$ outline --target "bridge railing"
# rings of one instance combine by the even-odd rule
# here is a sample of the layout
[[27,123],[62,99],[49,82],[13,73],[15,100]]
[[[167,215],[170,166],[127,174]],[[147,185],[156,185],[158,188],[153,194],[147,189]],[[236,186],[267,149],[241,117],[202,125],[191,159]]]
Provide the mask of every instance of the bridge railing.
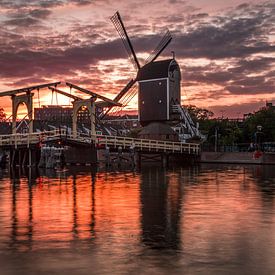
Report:
[[141,139],[126,137],[117,136],[101,135],[95,135],[91,136],[85,135],[79,133],[76,135],[66,135],[66,137],[72,140],[84,143],[91,143],[93,140],[99,147],[102,145],[106,146],[117,147],[121,146],[123,149],[133,147],[137,149],[151,151],[165,151],[182,153],[195,154],[199,154],[200,150],[200,145],[192,143],[186,143],[167,141],[157,140]]
[[67,134],[69,133],[64,129],[56,129],[52,131],[37,132],[29,134],[20,134],[0,135],[0,146],[4,146],[7,145],[16,147],[20,145],[27,145],[28,148],[30,144],[35,144],[41,142],[53,140],[53,139],[64,138],[83,143],[87,143],[89,144],[93,142],[97,145],[101,145],[117,147],[128,148],[132,147],[140,150],[153,151],[166,151],[178,153],[199,154],[200,150],[199,144],[187,143],[168,141],[157,140],[141,139],[126,137],[114,136],[100,135],[86,136],[79,133],[76,135]]
[[141,139],[125,137],[113,136],[99,135],[95,135],[96,144],[108,146],[112,146],[116,147],[121,146],[122,148],[126,148],[133,147],[141,150],[156,151],[158,150],[182,153],[199,154],[200,150],[199,144],[187,143],[175,142],[169,141],[155,140]]
[[15,134],[4,135],[0,135],[0,146],[14,146],[16,147],[22,145],[27,145],[28,148],[30,144],[35,144],[41,141],[42,143],[45,139],[50,140],[48,139],[59,137],[64,134],[62,130],[56,129],[57,130],[39,132],[35,132],[30,134],[29,133],[23,134],[19,133]]

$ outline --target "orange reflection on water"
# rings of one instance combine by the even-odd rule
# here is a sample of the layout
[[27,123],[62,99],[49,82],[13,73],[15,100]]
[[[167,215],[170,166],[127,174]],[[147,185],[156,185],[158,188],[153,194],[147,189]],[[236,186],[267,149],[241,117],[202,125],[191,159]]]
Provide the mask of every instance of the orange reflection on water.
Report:
[[181,237],[183,246],[191,253],[206,255],[211,252],[216,253],[218,257],[231,251],[231,255],[227,255],[227,257],[233,257],[234,247],[240,247],[240,241],[245,241],[247,235],[257,237],[257,227],[254,223],[260,223],[261,213],[256,210],[261,208],[261,198],[255,184],[255,180],[252,180],[246,176],[243,169],[235,169],[237,170],[217,171],[199,175],[196,180],[202,184],[198,185],[194,184],[185,188],[183,208],[182,228],[184,232]]
[[[101,218],[96,220],[96,230],[101,231],[103,237],[107,232],[117,238],[117,240],[139,232],[140,228],[140,191],[139,193],[140,178],[132,173],[104,173],[98,175],[96,183],[96,189],[95,193],[96,201],[96,216]],[[125,235],[127,231],[127,236]]]
[[65,178],[53,178],[41,177],[36,180],[36,184],[30,185],[26,178],[22,178],[18,180],[16,185],[5,182],[5,188],[12,187],[12,192],[7,190],[4,198],[1,202],[1,210],[10,212],[10,220],[1,220],[5,225],[2,230],[1,235],[10,235],[13,240],[13,243],[17,243],[19,249],[23,250],[30,247],[24,247],[23,241],[29,239],[28,244],[32,249],[44,247],[67,247],[72,240],[79,239],[86,240],[95,238],[98,232],[101,237],[115,238],[118,242],[121,238],[129,237],[132,233],[137,234],[140,228],[139,178],[131,173],[98,173],[95,175],[87,174],[65,176]]

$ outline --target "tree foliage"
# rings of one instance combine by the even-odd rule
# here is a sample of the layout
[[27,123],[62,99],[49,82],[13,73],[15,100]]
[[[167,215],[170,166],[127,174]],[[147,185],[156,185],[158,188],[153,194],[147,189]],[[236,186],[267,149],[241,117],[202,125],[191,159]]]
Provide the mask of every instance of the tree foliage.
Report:
[[197,122],[201,121],[208,120],[212,117],[213,117],[214,113],[212,111],[202,108],[197,107],[194,105],[186,105],[188,106],[184,106],[188,111],[192,119]]
[[257,129],[258,126],[262,126],[262,130],[260,131],[261,137],[261,142],[275,142],[275,106],[269,106],[262,108],[258,111],[252,114],[243,121],[239,121],[227,119],[213,119],[213,112],[206,109],[199,108],[193,105],[184,106],[188,111],[194,122],[199,122],[200,127],[199,128],[202,133],[208,137],[204,145],[213,147],[217,142],[218,146],[231,146],[242,143],[243,144],[253,142],[253,143],[257,142],[256,139],[259,133]]
[[234,121],[232,121],[228,119],[213,119],[208,125],[209,127],[207,133],[207,141],[210,145],[214,145],[216,139],[218,140],[218,144],[224,146],[232,146],[236,144],[237,143],[241,142],[242,138],[242,131],[238,123]]
[[275,141],[275,109],[272,105],[271,107],[266,107],[262,108],[258,111],[251,115],[244,121],[243,134],[244,138],[247,140],[253,141],[254,135],[258,126],[262,126],[262,130],[264,137],[264,141],[269,142]]

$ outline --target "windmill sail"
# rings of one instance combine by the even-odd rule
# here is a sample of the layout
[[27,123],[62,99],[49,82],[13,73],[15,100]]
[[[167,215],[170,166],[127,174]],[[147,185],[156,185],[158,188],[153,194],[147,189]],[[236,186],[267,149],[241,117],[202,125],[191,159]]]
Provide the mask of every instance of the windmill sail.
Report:
[[172,39],[172,37],[169,31],[170,30],[168,30],[163,37],[155,49],[151,52],[150,56],[146,59],[145,64],[147,64],[154,61],[158,57],[171,41]]
[[140,65],[137,58],[134,50],[128,35],[126,31],[125,27],[120,16],[119,12],[117,12],[110,18],[116,29],[121,38],[125,48],[135,68],[138,70],[140,69]]
[[[117,95],[113,100],[115,102],[119,102],[123,106],[127,105],[129,101],[130,101],[132,97],[126,103],[125,98],[128,98],[131,94],[132,93],[128,91],[132,88],[136,81],[136,79],[131,79],[128,83]],[[102,118],[106,116],[111,110],[111,108],[113,113],[115,109],[120,109],[118,108],[114,108],[114,106],[109,106],[105,113],[102,116]]]
[[128,92],[131,87],[135,84],[136,80],[137,79],[131,79],[128,83],[119,93],[114,99],[115,102],[119,102],[122,97]]

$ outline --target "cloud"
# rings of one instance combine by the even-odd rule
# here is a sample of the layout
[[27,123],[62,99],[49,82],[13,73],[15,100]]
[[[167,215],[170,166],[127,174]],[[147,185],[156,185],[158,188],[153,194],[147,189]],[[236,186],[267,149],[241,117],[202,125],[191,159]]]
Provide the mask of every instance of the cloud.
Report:
[[16,9],[34,7],[44,7],[49,8],[57,6],[64,5],[64,1],[60,0],[46,0],[42,1],[38,0],[27,0],[29,1],[21,0],[14,0],[12,1],[8,0],[4,0],[0,2],[0,7],[2,7],[8,9]]
[[[123,7],[123,18],[134,48],[141,63],[150,53],[161,39],[168,26],[174,39],[158,59],[171,58],[171,50],[175,51],[177,59],[182,69],[182,87],[196,99],[201,101],[214,100],[223,97],[226,103],[226,96],[239,95],[257,95],[274,92],[274,62],[275,44],[271,34],[274,34],[275,10],[275,5],[270,2],[253,5],[249,4],[242,4],[235,8],[224,10],[214,14],[191,6],[187,6],[186,2],[178,0],[167,0],[161,5],[148,1],[144,3],[145,9],[139,9],[144,5],[131,0],[129,4],[115,2],[119,8]],[[117,33],[108,20],[108,16],[114,12],[112,6],[106,1],[97,0],[93,1],[87,0],[35,0],[25,1],[21,0],[7,1],[0,1],[0,76],[7,83],[12,83],[16,87],[51,79],[57,80],[66,78],[81,85],[92,85],[94,89],[103,91],[120,89],[130,76],[134,76],[135,72],[128,60],[127,54]],[[128,13],[129,9],[135,6],[135,13]],[[93,5],[93,9],[87,9],[85,5]],[[155,10],[157,5],[158,12],[150,12]]]
[[[219,105],[211,106],[211,110],[215,113],[215,117],[220,117],[223,115],[224,118],[228,117],[241,118],[242,118],[243,114],[253,113],[255,111],[265,106],[266,102],[267,101],[260,100],[262,101],[256,100],[258,101],[253,101],[248,103],[236,104],[225,105],[221,104]],[[272,100],[270,101],[275,100],[275,98],[274,97],[269,99]]]
[[[248,79],[247,79],[242,82],[246,84],[247,85],[234,85],[226,86],[225,88],[233,94],[238,95],[252,94],[269,93],[274,93],[275,91],[275,82],[273,81],[269,81],[265,82],[263,78],[262,81],[258,81],[254,82],[250,80],[250,79]],[[249,80],[251,81],[250,82],[249,84]]]
[[193,24],[184,32],[177,32],[173,45],[181,56],[185,57],[217,59],[246,57],[252,54],[260,53],[275,52],[275,46],[268,41],[268,36],[274,26],[275,14],[274,16],[275,5],[269,5],[265,5],[251,6],[249,10],[234,10],[229,13],[222,16],[216,16],[209,18],[207,24],[204,20],[200,25]]
[[30,16],[36,18],[42,19],[46,19],[52,12],[50,10],[46,9],[34,9],[30,11]]
[[260,72],[262,72],[270,69],[274,66],[275,62],[275,58],[267,57],[258,57],[260,58],[248,59],[242,59],[237,62],[236,66],[233,66],[235,67],[229,69],[229,71],[235,74],[241,74],[239,73],[246,74]]
[[83,6],[92,4],[94,1],[90,0],[73,0],[70,2],[77,4],[75,5]]
[[112,60],[125,57],[121,44],[120,40],[115,40],[108,43],[88,46],[77,46],[68,48],[64,50],[58,50],[52,51],[48,50],[40,51],[29,50],[9,51],[0,52],[0,68],[1,66],[0,76],[7,78],[12,77],[27,77],[30,75],[38,75],[42,77],[44,75],[52,76],[57,75],[70,75],[75,71],[79,70],[84,72],[88,70],[90,66],[96,66],[97,62],[104,60],[110,60],[110,65]]
[[40,22],[39,20],[31,17],[26,17],[22,18],[19,18],[7,20],[5,22],[6,25],[22,27],[20,28],[26,28],[31,26],[36,25]]
[[214,85],[212,84],[219,85],[232,94],[258,94],[270,92],[274,92],[275,83],[274,82],[275,79],[273,71],[275,64],[275,58],[266,58],[256,58],[247,60],[243,59],[237,62],[230,62],[226,65],[220,66],[213,62],[204,66],[182,66],[183,70],[183,77],[182,77],[184,85],[192,86],[192,83]]
[[79,6],[83,6],[97,3],[98,2],[107,2],[109,1],[95,0],[27,0],[29,1],[23,0],[12,0],[14,1],[6,0],[2,0],[0,3],[0,8],[2,7],[8,9],[37,7],[50,8],[72,4],[78,5]]

